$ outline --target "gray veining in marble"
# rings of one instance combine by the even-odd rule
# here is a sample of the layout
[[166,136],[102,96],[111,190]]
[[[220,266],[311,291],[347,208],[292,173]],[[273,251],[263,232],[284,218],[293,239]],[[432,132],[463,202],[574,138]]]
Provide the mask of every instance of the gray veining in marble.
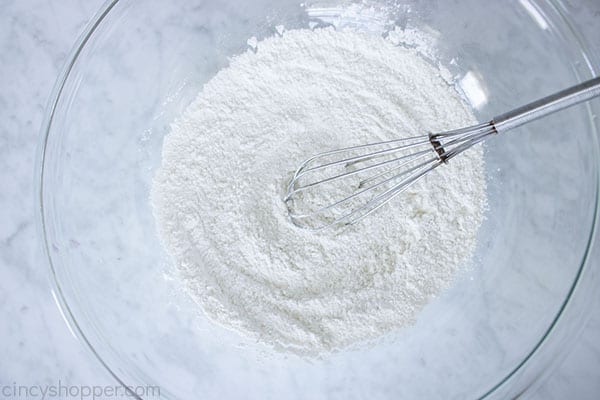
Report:
[[[4,322],[0,325],[0,385],[11,385],[15,382],[22,385],[55,384],[59,381],[69,385],[103,385],[114,383],[99,364],[70,333],[51,295],[46,266],[38,250],[33,210],[33,165],[39,129],[48,97],[56,76],[76,37],[101,4],[100,0],[63,0],[59,2],[36,0],[9,0],[3,2],[0,18],[0,142],[0,314]],[[595,309],[588,325],[570,354],[531,399],[597,399],[600,392],[600,309]],[[600,54],[600,4],[596,0],[568,1],[568,7],[575,17],[581,29]]]

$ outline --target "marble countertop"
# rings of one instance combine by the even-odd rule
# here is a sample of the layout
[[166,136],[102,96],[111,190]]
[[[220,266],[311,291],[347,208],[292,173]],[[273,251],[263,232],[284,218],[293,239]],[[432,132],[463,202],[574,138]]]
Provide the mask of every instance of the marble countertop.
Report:
[[[45,264],[39,252],[33,209],[33,173],[36,145],[47,99],[56,77],[76,37],[101,4],[101,0],[63,0],[59,2],[39,0],[8,0],[3,3],[3,10],[0,15],[0,149],[0,314],[4,322],[0,326],[0,385],[39,385],[56,384],[59,380],[66,385],[114,385],[113,380],[97,361],[93,359],[69,331],[52,297]],[[563,362],[530,399],[597,399],[600,393],[600,308],[596,308],[580,339]],[[578,26],[600,54],[600,3],[596,0],[566,1]]]

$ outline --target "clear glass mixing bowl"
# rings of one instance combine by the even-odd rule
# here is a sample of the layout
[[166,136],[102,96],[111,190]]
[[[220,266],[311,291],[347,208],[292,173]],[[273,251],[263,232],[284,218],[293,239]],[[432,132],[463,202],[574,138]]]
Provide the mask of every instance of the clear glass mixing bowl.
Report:
[[151,179],[160,159],[161,142],[170,124],[217,71],[228,64],[228,57],[247,50],[247,38],[272,36],[278,24],[290,29],[328,25],[349,25],[378,34],[392,26],[423,31],[435,39],[436,61],[447,67],[482,121],[507,109],[593,76],[596,61],[570,22],[561,2],[528,0],[501,2],[465,1],[389,2],[391,13],[382,17],[377,5],[363,12],[347,12],[348,1],[252,0],[120,1],[108,1],[82,36],[56,86],[43,129],[38,163],[40,226],[58,301],[71,328],[114,377],[127,386],[159,385],[162,397],[172,399],[355,399],[450,399],[514,397],[536,385],[576,336],[598,282],[598,248],[593,235],[597,221],[599,147],[592,112],[600,109],[598,101],[568,110],[488,142],[485,155],[489,189],[489,212],[481,231],[473,268],[423,311],[415,326],[393,334],[371,347],[350,349],[319,360],[307,361],[297,357],[269,352],[228,330],[209,324],[182,290],[158,241],[148,198]]

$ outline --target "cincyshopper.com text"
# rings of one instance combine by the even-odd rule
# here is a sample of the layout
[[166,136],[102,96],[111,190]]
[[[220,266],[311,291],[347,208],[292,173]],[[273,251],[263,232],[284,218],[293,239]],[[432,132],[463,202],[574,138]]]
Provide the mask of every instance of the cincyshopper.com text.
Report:
[[57,384],[41,385],[22,385],[15,382],[9,385],[0,383],[0,399],[77,399],[81,400],[94,399],[140,398],[147,399],[160,398],[160,386],[130,386],[126,387],[117,385],[102,386],[98,385],[68,385],[64,384],[59,380]]

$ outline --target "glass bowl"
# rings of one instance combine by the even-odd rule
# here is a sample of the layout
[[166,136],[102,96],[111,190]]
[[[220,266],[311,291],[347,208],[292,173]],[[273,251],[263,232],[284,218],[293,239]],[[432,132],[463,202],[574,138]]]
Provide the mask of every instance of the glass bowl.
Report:
[[482,2],[478,0],[451,2],[389,2],[383,9],[378,2],[317,1],[300,4],[299,0],[144,1],[108,1],[81,37],[57,83],[43,124],[37,168],[39,220],[56,297],[70,327],[115,379],[131,388],[147,385],[159,386],[161,397],[171,399],[285,399],[420,398],[428,399],[511,398],[535,387],[575,339],[590,306],[591,295],[598,287],[598,248],[594,234],[597,225],[599,148],[593,112],[599,114],[598,100],[565,111],[488,141],[485,148],[489,203],[472,268],[457,279],[456,284],[427,306],[414,326],[392,334],[371,346],[359,346],[314,360],[269,351],[231,331],[209,323],[183,290],[158,240],[149,201],[151,179],[160,159],[161,142],[172,121],[177,118],[210,78],[234,55],[247,50],[247,38],[272,36],[278,24],[288,29],[349,26],[381,35],[394,26],[427,32],[436,49],[431,61],[446,66],[481,120],[596,75],[597,55],[591,54],[559,1]]

